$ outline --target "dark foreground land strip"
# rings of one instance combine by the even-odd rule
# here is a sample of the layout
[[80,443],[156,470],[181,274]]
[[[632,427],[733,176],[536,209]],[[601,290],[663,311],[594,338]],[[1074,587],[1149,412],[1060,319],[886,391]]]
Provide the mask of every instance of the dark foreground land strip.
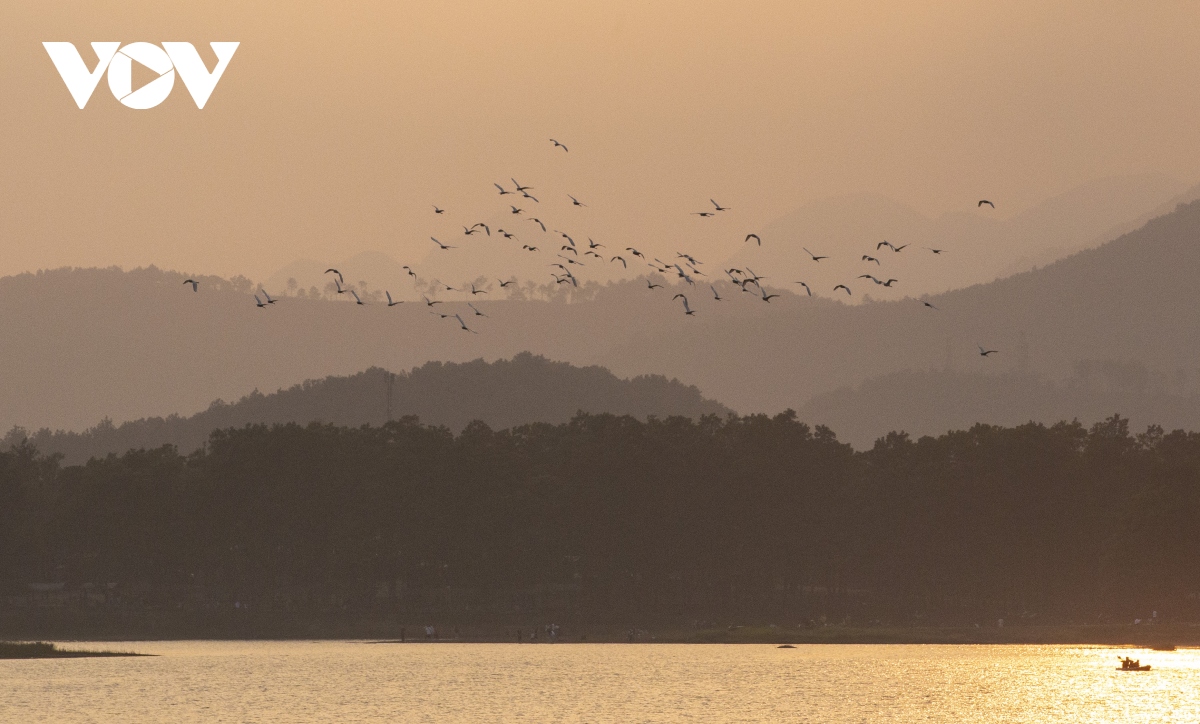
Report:
[[130,652],[90,651],[60,649],[55,644],[47,642],[0,642],[0,659],[34,659],[67,658],[122,657],[136,657],[149,655]]

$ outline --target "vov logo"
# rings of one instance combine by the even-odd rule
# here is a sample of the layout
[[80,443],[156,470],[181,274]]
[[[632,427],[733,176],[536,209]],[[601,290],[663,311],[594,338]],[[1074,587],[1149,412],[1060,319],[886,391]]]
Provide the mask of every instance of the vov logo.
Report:
[[[239,42],[211,42],[210,46],[218,59],[215,69],[210,73],[193,44],[184,42],[163,42],[160,46],[145,42],[135,42],[123,46],[118,42],[91,42],[99,62],[90,72],[74,44],[67,42],[44,42],[44,46],[78,107],[84,109],[106,69],[110,89],[117,100],[128,108],[147,109],[160,105],[172,91],[177,72],[199,109],[203,109],[238,47]],[[132,65],[135,61],[158,74],[157,78],[136,89],[132,90]]]

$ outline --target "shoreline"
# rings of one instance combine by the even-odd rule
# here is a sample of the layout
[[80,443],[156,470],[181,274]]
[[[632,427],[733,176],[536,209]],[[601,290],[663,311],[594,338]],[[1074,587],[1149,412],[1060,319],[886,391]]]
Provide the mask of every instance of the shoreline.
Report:
[[[558,639],[550,642],[543,634],[533,641],[528,638],[534,626],[460,627],[456,635],[425,639],[422,626],[351,627],[299,632],[249,631],[245,630],[154,632],[123,631],[59,632],[58,636],[45,632],[37,636],[12,636],[27,642],[36,640],[116,642],[129,641],[350,641],[371,644],[517,643],[515,631],[522,630],[521,644],[582,644],[592,643],[776,645],[1063,645],[1158,649],[1200,647],[1200,624],[1048,626],[1016,626],[1004,628],[932,627],[917,628],[889,627],[860,628],[832,626],[801,630],[765,627],[695,630],[666,627],[639,630],[630,640],[629,629],[607,626],[564,625]],[[129,653],[55,650],[43,658],[140,655]],[[32,646],[40,644],[10,644],[0,641],[0,658],[18,658],[3,655],[4,646]],[[448,635],[453,627],[442,629]],[[402,627],[408,635],[401,636]]]

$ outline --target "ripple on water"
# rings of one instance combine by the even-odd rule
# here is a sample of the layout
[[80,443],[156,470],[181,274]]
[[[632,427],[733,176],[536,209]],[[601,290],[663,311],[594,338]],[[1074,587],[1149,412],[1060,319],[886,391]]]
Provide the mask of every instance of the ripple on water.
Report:
[[[124,642],[72,646],[127,649],[161,656],[145,658],[0,661],[0,678],[7,689],[0,701],[0,721],[72,723],[104,721],[141,722],[437,722],[518,721],[541,722],[1195,722],[1200,716],[1200,651],[1155,652],[1088,647],[1042,646],[913,646],[823,645],[784,650],[765,645],[590,645],[444,644],[367,645],[352,642]],[[1150,673],[1117,672],[1117,657],[1127,653],[1154,666]]]

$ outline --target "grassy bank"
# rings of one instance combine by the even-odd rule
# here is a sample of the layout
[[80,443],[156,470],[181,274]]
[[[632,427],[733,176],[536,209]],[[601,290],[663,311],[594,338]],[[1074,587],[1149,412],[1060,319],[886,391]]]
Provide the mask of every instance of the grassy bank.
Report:
[[143,656],[143,654],[127,652],[91,651],[62,649],[53,643],[45,642],[12,642],[0,641],[0,659],[36,659],[59,658],[112,657]]

